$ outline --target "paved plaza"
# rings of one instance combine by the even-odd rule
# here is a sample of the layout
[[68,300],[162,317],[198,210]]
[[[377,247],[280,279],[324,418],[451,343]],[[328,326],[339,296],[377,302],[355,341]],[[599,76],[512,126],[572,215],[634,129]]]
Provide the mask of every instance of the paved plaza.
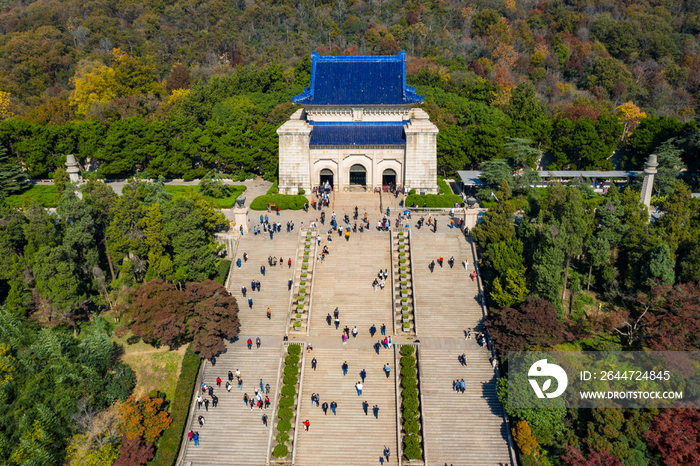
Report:
[[[420,389],[422,393],[423,437],[428,465],[490,465],[511,464],[506,422],[496,394],[496,377],[490,363],[491,351],[464,337],[468,328],[474,336],[483,329],[484,312],[478,301],[478,283],[470,278],[475,263],[470,242],[458,228],[449,229],[449,215],[439,215],[437,234],[427,227],[416,229],[416,214],[406,222],[410,225],[412,274],[415,309],[415,333],[404,334],[392,308],[395,292],[390,275],[384,290],[373,290],[372,282],[380,269],[391,272],[394,255],[390,233],[375,228],[381,218],[379,194],[332,194],[332,205],[325,209],[326,223],[320,226],[321,247],[328,246],[331,252],[314,266],[310,314],[302,332],[290,330],[289,308],[297,283],[289,290],[288,281],[297,275],[301,227],[320,217],[320,211],[283,211],[280,215],[261,213],[282,224],[282,233],[252,235],[252,225],[258,225],[261,212],[249,212],[251,232],[238,239],[228,289],[239,301],[240,334],[237,340],[227,344],[227,351],[218,357],[214,366],[206,361],[202,381],[214,386],[218,376],[226,383],[228,372],[241,371],[242,387],[216,388],[219,406],[195,410],[190,429],[200,431],[200,445],[187,444],[180,464],[193,466],[277,464],[270,451],[276,443],[270,431],[278,421],[272,411],[278,401],[285,350],[283,338],[286,333],[290,343],[302,342],[314,350],[302,352],[301,391],[295,442],[289,441],[290,455],[287,464],[310,466],[334,464],[377,465],[386,447],[392,452],[386,465],[399,463],[400,419],[397,414],[396,359],[395,348],[374,350],[379,334],[371,338],[369,330],[374,324],[378,334],[383,323],[394,344],[419,342]],[[344,214],[351,216],[356,204],[361,218],[366,210],[371,228],[363,233],[352,233],[348,241],[334,232],[330,243],[326,238],[332,211],[341,225]],[[243,404],[244,392],[252,396],[261,379],[270,386],[271,408],[261,410]],[[383,193],[381,202],[384,210],[390,206],[393,227],[400,200]],[[311,394],[319,394],[320,403],[336,401],[338,407],[335,415],[312,405]],[[344,344],[341,337],[344,328],[358,328],[358,336]],[[355,385],[363,368],[367,374],[362,396],[358,396]],[[338,307],[340,326],[328,325],[326,318]],[[453,390],[452,381],[463,378],[467,384],[464,394]],[[442,256],[446,262],[430,271],[428,264]],[[260,348],[246,346],[246,339],[261,339]],[[283,258],[283,265],[268,266],[269,257]],[[245,253],[249,259],[238,268],[234,262]],[[459,364],[457,357],[466,353],[467,367]],[[260,281],[260,291],[251,291],[252,280]],[[387,362],[391,367],[390,377],[386,377],[382,369]],[[287,221],[294,221],[294,231],[286,233]],[[310,420],[309,432],[305,432],[301,421]],[[371,406],[367,415],[362,409],[363,400]],[[456,259],[453,269],[446,263],[451,256]],[[264,413],[268,416],[268,429],[261,422]],[[347,376],[341,369],[345,361],[349,367]],[[380,408],[376,418],[371,411],[374,405]],[[197,423],[200,414],[205,420],[203,428]],[[315,358],[318,364],[314,371],[311,361]],[[267,266],[262,276],[260,265]],[[241,294],[245,285],[247,296]]]

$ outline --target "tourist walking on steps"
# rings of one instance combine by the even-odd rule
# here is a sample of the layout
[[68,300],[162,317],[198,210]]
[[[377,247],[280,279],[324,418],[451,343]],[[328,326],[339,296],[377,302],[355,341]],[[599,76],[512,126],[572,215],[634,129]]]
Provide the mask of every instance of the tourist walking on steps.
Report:
[[386,364],[383,369],[385,372],[387,378],[389,378],[390,374],[390,370],[391,370],[389,363],[386,363]]
[[322,409],[324,413],[324,415],[328,415],[327,414],[328,407],[329,407],[327,402],[324,402],[322,406]]
[[332,411],[334,415],[336,415],[337,403],[334,401],[333,400],[330,406]]
[[248,298],[248,300],[249,308],[252,309],[253,304],[253,300],[252,298]]
[[260,348],[261,344],[261,341],[259,337],[257,337],[256,340],[256,348]]
[[326,321],[329,327],[330,326],[332,325],[332,319],[330,313],[329,313],[326,318]]
[[308,419],[303,422],[303,423],[305,430],[305,432],[307,432],[309,431],[310,423]]
[[385,324],[382,324],[381,329],[381,335],[383,335],[384,336],[386,332],[386,328]]
[[358,331],[356,326],[355,326],[352,331],[353,335],[353,338],[357,338]]
[[372,338],[373,337],[376,332],[376,328],[374,324],[370,327],[369,331]]
[[205,422],[205,418],[204,417],[200,415],[198,418],[198,422],[201,428],[202,427],[203,427]]
[[343,375],[345,376],[347,374],[348,370],[348,365],[346,360],[342,365]]
[[337,330],[339,328],[340,322],[338,317],[335,317],[335,329]]
[[378,420],[378,414],[379,410],[378,405],[374,405],[373,410],[373,414],[376,420],[377,418]]
[[252,340],[249,338],[247,341],[247,345],[249,350],[253,349],[252,348]]
[[360,381],[358,381],[355,386],[357,390],[358,394],[358,396],[360,396],[362,395],[362,391],[363,385]]
[[239,391],[242,391],[242,383],[243,383],[241,378],[239,378],[238,381],[238,385]]
[[262,419],[263,426],[267,429],[267,421],[268,419],[266,414],[263,414]]
[[375,292],[377,290],[378,282],[377,278],[375,278],[372,285]]
[[364,383],[366,376],[366,372],[364,368],[363,368],[361,372],[360,371],[360,376],[362,380],[362,383]]
[[368,415],[368,411],[369,405],[367,402],[368,401],[363,401],[362,406],[363,412],[364,410],[365,415]]
[[378,356],[379,352],[381,345],[379,339],[373,346]]
[[265,393],[268,394],[270,393],[270,390],[271,388],[269,384],[266,384],[265,387]]
[[315,357],[312,360],[312,368],[315,372],[317,365],[317,361]]
[[199,446],[199,433],[197,432],[195,432],[193,436],[195,446]]

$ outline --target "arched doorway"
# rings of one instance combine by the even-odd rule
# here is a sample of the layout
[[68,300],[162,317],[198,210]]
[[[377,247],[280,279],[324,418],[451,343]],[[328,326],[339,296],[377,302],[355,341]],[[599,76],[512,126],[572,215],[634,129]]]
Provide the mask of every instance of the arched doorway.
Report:
[[358,186],[365,187],[366,185],[367,172],[364,166],[360,164],[356,164],[351,166],[349,175],[350,185],[353,186]]
[[392,169],[385,169],[382,175],[382,186],[385,187],[395,187],[397,178],[396,172]]
[[332,188],[334,183],[332,170],[328,169],[322,169],[320,172],[320,185],[325,185],[326,181]]

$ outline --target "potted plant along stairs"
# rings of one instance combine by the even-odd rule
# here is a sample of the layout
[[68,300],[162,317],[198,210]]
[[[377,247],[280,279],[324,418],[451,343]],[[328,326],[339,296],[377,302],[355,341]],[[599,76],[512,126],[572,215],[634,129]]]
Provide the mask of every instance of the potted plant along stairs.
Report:
[[394,297],[395,321],[402,331],[406,333],[415,332],[415,303],[412,294],[412,275],[410,245],[410,231],[401,229],[398,231],[392,231],[392,261],[394,285],[395,292]]

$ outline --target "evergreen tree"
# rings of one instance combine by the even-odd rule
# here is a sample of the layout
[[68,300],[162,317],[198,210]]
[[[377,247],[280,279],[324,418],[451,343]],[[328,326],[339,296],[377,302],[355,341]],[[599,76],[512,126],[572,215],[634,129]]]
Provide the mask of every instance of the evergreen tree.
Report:
[[18,193],[24,190],[28,185],[28,181],[27,177],[16,163],[14,163],[4,145],[0,143],[0,197],[5,197],[9,195]]

